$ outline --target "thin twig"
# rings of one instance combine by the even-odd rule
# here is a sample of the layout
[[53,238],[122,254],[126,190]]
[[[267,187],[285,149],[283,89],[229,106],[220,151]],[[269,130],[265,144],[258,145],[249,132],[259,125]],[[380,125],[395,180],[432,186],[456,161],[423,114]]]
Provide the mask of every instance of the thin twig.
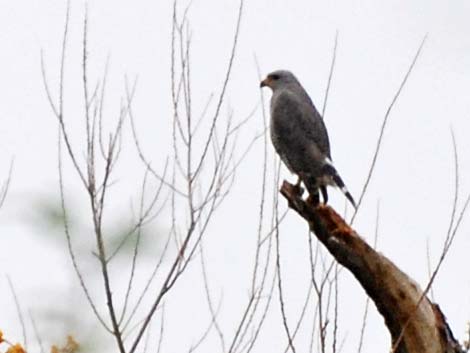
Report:
[[208,141],[205,145],[197,166],[194,171],[194,175],[197,175],[202,167],[207,151],[209,147],[209,142],[212,138],[224,99],[229,80],[231,76],[232,67],[234,62],[238,41],[239,36],[244,4],[244,0],[240,0],[236,26],[234,34],[233,42],[228,64],[221,92],[219,96],[209,133],[209,135],[206,141]]
[[[61,54],[60,75],[59,82],[59,106],[58,111],[54,109],[54,104],[50,104],[58,119],[59,123],[67,149],[70,158],[84,186],[88,189],[88,184],[80,167],[73,151],[69,137],[67,133],[65,128],[64,117],[64,88],[65,72],[66,52],[68,37],[68,30],[70,15],[70,0],[68,0],[64,28],[62,45]],[[45,75],[43,75],[43,80],[46,87],[47,87],[47,83]],[[48,92],[48,98],[50,95]],[[42,71],[45,73],[45,70]],[[48,91],[48,88],[45,89]]]
[[337,345],[339,326],[339,284],[338,277],[339,273],[338,268],[338,264],[336,264],[335,267],[334,291],[335,294],[334,298],[335,302],[334,311],[334,324],[333,333],[332,352],[335,353],[337,352]]
[[374,153],[368,173],[366,180],[364,184],[355,210],[351,219],[350,224],[352,225],[358,212],[367,189],[373,174],[380,150],[385,130],[390,114],[404,87],[419,57],[426,40],[427,33],[422,40],[406,73],[402,81],[391,102],[386,111],[381,127],[379,135]]
[[337,31],[336,29],[334,46],[333,50],[332,59],[330,67],[327,85],[325,92],[325,95],[323,103],[322,114],[323,120],[325,117],[325,115],[330,88],[334,71],[336,60],[336,56],[338,40],[338,29]]
[[[120,326],[125,316],[128,304],[134,278],[137,260],[139,248],[142,232],[142,228],[140,225],[137,230],[137,234],[135,242],[133,255],[131,263],[131,269],[129,277],[128,284],[125,296],[124,303],[119,323]],[[145,174],[143,182],[142,184],[141,197],[139,209],[139,218],[142,219],[144,206],[144,195],[146,187],[148,172],[148,168]]]
[[130,120],[132,133],[134,142],[140,159],[155,178],[161,182],[179,195],[185,197],[187,196],[175,187],[172,183],[165,180],[165,176],[163,176],[156,172],[147,159],[141,147],[137,133],[134,116],[132,108],[132,98],[135,91],[136,83],[135,81],[130,91],[129,88],[129,84],[126,79],[126,95],[128,102],[128,112]]
[[[203,275],[205,294],[214,327],[219,339],[221,345],[221,349],[222,353],[226,353],[226,347],[225,338],[221,328],[217,319],[217,310],[214,306],[210,293],[208,278],[205,261],[204,250],[202,241],[199,246],[200,248],[201,270]],[[220,306],[222,303],[222,297],[219,304]]]
[[[309,301],[310,303],[310,298],[312,293],[313,287],[312,283],[310,283],[304,303],[296,325],[292,334],[292,340],[294,340],[296,336],[300,329],[302,323],[307,312]],[[284,353],[287,353],[290,348],[289,344],[285,347]]]
[[[278,290],[281,313],[283,325],[288,341],[289,346],[292,352],[292,353],[296,353],[295,347],[293,343],[293,338],[288,325],[287,320],[285,309],[285,304],[283,295],[282,284],[281,265],[280,258],[279,239],[278,214],[278,210],[277,212],[278,207],[277,196],[276,201],[274,206],[275,210],[276,218],[275,217],[276,225],[276,230],[275,234],[276,244],[276,265]],[[280,182],[278,177],[276,185]],[[279,176],[279,168],[277,173]]]
[[157,347],[157,352],[155,353],[160,353],[160,352],[162,345],[164,334],[165,315],[165,306],[163,303],[161,311],[161,322],[159,336]]
[[20,324],[21,324],[23,336],[23,341],[25,349],[27,351],[28,341],[26,327],[25,322],[21,308],[18,297],[16,293],[15,289],[10,277],[7,274],[7,279],[11,293],[13,297],[15,304],[16,310]]
[[40,353],[45,353],[45,349],[44,348],[42,339],[40,334],[39,333],[36,323],[32,314],[30,310],[28,310],[33,329],[36,340],[38,343],[40,349]]
[[[431,266],[432,268],[430,253],[429,239],[426,239],[426,261],[427,267],[428,277],[431,278],[432,272]],[[432,286],[430,289],[430,296],[432,301],[434,302],[434,294]]]
[[3,184],[0,190],[0,208],[2,207],[5,201],[10,185],[12,174],[14,162],[13,158],[10,163],[10,166],[7,178]]

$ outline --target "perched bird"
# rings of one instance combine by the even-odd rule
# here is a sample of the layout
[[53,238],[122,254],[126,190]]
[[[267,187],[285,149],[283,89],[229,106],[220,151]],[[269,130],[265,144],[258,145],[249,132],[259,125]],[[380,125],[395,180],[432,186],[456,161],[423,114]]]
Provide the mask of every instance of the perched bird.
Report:
[[299,178],[296,186],[300,188],[301,181],[304,183],[310,195],[311,203],[319,204],[319,191],[320,189],[325,205],[328,200],[326,185],[339,187],[355,208],[355,202],[332,163],[328,134],[323,120],[307,93],[293,74],[289,71],[279,70],[271,73],[260,83],[260,87],[268,87],[272,89],[273,93],[271,100],[271,117],[270,130],[272,142],[281,159],[292,173],[296,173]]

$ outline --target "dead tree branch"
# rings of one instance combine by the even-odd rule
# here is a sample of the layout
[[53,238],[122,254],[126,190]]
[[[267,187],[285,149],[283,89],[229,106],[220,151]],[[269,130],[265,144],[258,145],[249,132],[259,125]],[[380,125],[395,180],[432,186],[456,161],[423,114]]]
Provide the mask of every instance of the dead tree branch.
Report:
[[422,298],[423,292],[413,280],[386,257],[375,250],[363,239],[329,206],[320,205],[313,207],[304,201],[299,194],[295,192],[294,186],[284,181],[281,191],[282,195],[287,199],[289,206],[308,222],[310,229],[336,260],[342,265],[351,271],[372,300],[383,317],[392,339],[392,347],[397,343],[395,353],[460,353],[464,351],[454,337],[438,305],[433,303],[426,297]]

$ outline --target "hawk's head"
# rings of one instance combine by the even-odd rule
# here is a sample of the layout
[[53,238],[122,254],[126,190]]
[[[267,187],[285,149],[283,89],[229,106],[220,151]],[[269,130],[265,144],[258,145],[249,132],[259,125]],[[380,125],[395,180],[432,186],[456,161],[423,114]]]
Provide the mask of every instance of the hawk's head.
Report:
[[273,91],[279,87],[283,87],[289,84],[298,84],[298,80],[290,71],[282,70],[278,70],[271,73],[260,83],[260,87],[266,87],[264,86],[270,87]]

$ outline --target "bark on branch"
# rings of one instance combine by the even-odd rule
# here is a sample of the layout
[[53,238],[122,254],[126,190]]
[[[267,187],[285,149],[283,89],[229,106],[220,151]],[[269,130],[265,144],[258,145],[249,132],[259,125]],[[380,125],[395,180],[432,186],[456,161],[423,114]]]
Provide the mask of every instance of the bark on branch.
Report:
[[418,285],[387,258],[373,249],[330,207],[325,205],[312,206],[305,202],[295,186],[285,181],[280,192],[287,200],[291,208],[307,221],[311,230],[339,263],[351,271],[369,296],[374,302],[378,310],[384,318],[387,327],[391,334],[392,346],[397,353],[463,353],[464,351],[454,337],[439,307],[424,296]]

